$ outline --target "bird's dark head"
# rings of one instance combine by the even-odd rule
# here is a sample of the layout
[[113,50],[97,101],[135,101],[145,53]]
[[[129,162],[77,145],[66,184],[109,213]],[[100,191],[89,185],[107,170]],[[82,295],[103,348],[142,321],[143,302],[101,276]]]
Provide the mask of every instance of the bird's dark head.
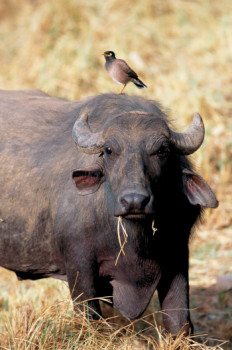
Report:
[[112,60],[116,59],[115,53],[112,51],[106,51],[103,53],[101,54],[104,55],[106,60]]

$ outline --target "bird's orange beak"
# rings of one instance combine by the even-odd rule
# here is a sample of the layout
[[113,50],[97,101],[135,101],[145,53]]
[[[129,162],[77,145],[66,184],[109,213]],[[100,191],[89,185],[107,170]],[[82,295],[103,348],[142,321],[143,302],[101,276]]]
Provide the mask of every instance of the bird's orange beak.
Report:
[[100,54],[106,56],[106,54],[104,53]]

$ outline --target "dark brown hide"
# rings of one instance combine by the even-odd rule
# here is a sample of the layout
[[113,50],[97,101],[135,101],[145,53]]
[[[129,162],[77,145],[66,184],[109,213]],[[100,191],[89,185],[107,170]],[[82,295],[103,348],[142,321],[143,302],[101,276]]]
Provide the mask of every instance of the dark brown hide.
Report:
[[[103,296],[111,296],[114,305],[123,315],[132,319],[140,316],[145,310],[154,292],[157,287],[162,310],[165,312],[164,323],[168,331],[175,334],[187,323],[186,330],[192,330],[189,313],[188,278],[188,241],[192,227],[200,215],[201,207],[217,207],[217,200],[211,189],[201,177],[194,172],[187,158],[176,151],[177,144],[169,138],[174,131],[170,127],[165,114],[157,103],[125,95],[105,94],[73,102],[51,97],[37,90],[22,91],[0,91],[0,265],[14,271],[20,279],[34,279],[51,276],[67,280],[74,299],[81,294],[82,301]],[[92,146],[99,145],[98,154],[85,154],[76,147],[72,137],[73,126],[79,124],[81,116],[88,114],[86,131],[94,134]],[[115,266],[120,249],[117,232],[118,216],[122,216],[122,221],[129,238]],[[98,300],[89,301],[90,316],[98,317],[101,312]],[[157,230],[154,236],[152,228],[153,221]],[[74,140],[80,142],[77,134]]]

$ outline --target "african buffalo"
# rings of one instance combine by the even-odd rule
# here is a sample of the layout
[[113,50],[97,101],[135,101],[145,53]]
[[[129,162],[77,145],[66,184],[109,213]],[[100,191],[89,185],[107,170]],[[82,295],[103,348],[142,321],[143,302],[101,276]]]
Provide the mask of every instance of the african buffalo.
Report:
[[[164,311],[164,325],[169,332],[176,334],[182,327],[189,334],[193,329],[189,314],[188,241],[192,227],[199,217],[203,207],[217,207],[218,203],[214,193],[203,179],[192,170],[192,166],[186,156],[196,151],[204,140],[204,126],[200,115],[196,113],[192,123],[184,134],[175,132],[168,122],[164,112],[158,103],[127,95],[105,94],[73,102],[52,97],[38,90],[0,91],[0,265],[15,272],[19,279],[34,279],[53,277],[67,280],[74,299],[82,293],[83,300],[112,295],[113,306],[130,319],[138,318],[145,310],[156,288],[161,306]],[[101,314],[99,300],[89,301],[90,317],[97,318]]]

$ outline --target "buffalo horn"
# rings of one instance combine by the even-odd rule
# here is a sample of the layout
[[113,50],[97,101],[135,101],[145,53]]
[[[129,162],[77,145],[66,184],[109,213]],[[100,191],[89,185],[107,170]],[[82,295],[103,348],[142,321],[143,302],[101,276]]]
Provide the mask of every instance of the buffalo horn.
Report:
[[89,126],[87,121],[88,117],[87,114],[82,114],[76,121],[73,127],[72,134],[72,136],[78,148],[85,153],[91,154],[95,154],[99,153],[103,150],[102,133],[103,132],[93,133],[92,133]]
[[201,145],[204,139],[204,133],[205,133],[203,120],[202,119],[199,113],[195,113],[194,116],[192,123],[184,133],[178,133],[171,131],[171,141],[175,147],[175,148],[180,154],[187,155],[194,153]]

